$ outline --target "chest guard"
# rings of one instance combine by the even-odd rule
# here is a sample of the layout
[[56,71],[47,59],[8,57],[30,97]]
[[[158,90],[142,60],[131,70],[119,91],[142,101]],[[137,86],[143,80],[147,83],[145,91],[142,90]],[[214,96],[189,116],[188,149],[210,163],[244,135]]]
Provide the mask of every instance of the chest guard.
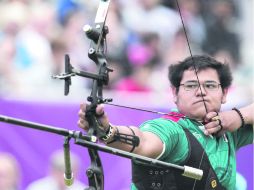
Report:
[[[189,143],[189,154],[185,162],[181,165],[186,165],[203,170],[203,176],[201,180],[197,180],[189,178],[182,176],[180,172],[174,170],[151,166],[147,164],[142,163],[138,162],[132,162],[132,180],[136,187],[140,190],[226,190],[220,183],[211,165],[207,155],[201,145],[193,135],[186,129],[184,129],[186,135]],[[204,153],[203,160],[201,161],[203,152]]]

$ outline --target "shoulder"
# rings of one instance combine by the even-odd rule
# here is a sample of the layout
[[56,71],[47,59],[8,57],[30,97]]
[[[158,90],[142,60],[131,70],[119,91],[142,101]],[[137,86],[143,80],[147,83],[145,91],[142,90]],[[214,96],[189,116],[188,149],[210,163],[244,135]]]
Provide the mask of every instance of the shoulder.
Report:
[[175,121],[163,118],[156,118],[158,119],[149,120],[145,122],[140,125],[140,129],[143,131],[145,131],[153,129],[164,130],[162,131],[167,130],[174,130],[180,127],[179,126]]
[[184,135],[185,137],[185,133],[183,129],[177,122],[163,118],[159,118],[151,120],[145,122],[140,126],[140,130],[144,132],[150,132],[156,135],[161,139],[164,144],[173,144],[178,142]]

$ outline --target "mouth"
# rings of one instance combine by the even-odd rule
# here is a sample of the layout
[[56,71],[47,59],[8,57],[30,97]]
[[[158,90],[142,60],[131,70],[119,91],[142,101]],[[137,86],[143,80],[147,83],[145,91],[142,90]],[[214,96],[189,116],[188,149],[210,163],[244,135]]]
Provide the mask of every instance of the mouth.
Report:
[[192,104],[204,103],[208,103],[208,101],[206,100],[199,100],[197,101],[196,101]]

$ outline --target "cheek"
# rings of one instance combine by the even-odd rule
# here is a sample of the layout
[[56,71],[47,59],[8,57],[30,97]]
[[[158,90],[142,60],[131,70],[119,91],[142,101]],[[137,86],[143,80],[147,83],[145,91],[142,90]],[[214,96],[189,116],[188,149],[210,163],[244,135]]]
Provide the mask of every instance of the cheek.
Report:
[[175,104],[176,103],[178,107],[182,108],[183,107],[189,107],[190,103],[191,105],[191,101],[189,97],[190,96],[184,95],[186,96],[179,96],[179,94],[176,98]]
[[225,101],[225,97],[221,94],[219,95],[216,96],[216,95],[211,98],[209,104],[208,103],[209,107],[208,105],[208,111],[215,111],[213,110],[219,111],[221,107],[221,104],[223,104],[227,101]]
[[173,96],[173,100],[176,105],[178,101],[178,97],[177,96]]
[[226,96],[225,95],[221,93],[222,94],[218,94],[214,96],[214,100],[212,101],[217,102],[217,104],[222,104],[226,103]]
[[224,95],[223,94],[221,103],[224,104],[226,103],[226,95]]
[[177,104],[178,100],[178,93],[176,88],[174,86],[173,88],[172,86],[171,91],[173,98],[174,103]]

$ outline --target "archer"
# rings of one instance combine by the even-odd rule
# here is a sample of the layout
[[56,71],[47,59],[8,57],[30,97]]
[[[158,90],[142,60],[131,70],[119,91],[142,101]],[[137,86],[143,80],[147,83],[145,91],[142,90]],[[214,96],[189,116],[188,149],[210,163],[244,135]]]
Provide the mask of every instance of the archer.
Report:
[[[235,108],[226,112],[220,112],[221,105],[226,102],[227,93],[232,81],[232,76],[229,66],[217,61],[211,57],[205,56],[191,56],[180,62],[169,67],[169,78],[174,99],[177,109],[172,110],[172,112],[160,118],[144,122],[140,127],[117,126],[110,123],[106,113],[101,105],[97,106],[96,111],[98,121],[105,132],[105,136],[99,138],[108,146],[135,153],[140,155],[158,159],[167,162],[182,165],[186,164],[203,170],[204,174],[200,181],[183,177],[179,173],[166,169],[153,167],[139,162],[132,161],[132,190],[156,190],[167,190],[171,189],[184,190],[192,189],[199,190],[207,190],[212,189],[221,190],[226,189],[230,190],[234,189],[236,181],[236,152],[240,147],[253,143],[253,115],[252,117],[253,104],[244,108],[239,109]],[[78,124],[80,128],[88,131],[90,126],[85,118],[87,104],[81,104]],[[139,137],[139,145],[119,141],[119,134],[131,135]]]

